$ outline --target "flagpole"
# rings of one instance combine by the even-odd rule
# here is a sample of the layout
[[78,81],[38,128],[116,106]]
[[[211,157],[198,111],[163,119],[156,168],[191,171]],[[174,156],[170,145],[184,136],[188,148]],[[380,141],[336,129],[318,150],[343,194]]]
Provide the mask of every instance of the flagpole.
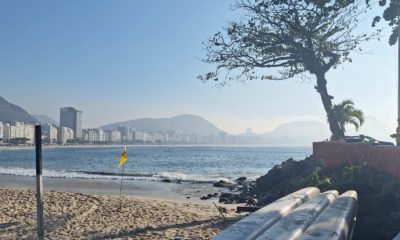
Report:
[[121,208],[121,203],[122,189],[122,184],[124,173],[124,165],[122,165],[122,172],[121,176],[120,189],[120,206]]
[[36,125],[35,128],[35,135],[36,157],[36,191],[37,213],[37,239],[39,240],[43,240],[44,238],[44,225],[43,221],[44,217],[43,210],[43,188],[42,167],[42,152],[41,129],[41,125]]
[[117,168],[120,168],[118,167],[122,166],[121,178],[120,189],[120,198],[119,196],[120,202],[120,209],[121,207],[122,188],[122,185],[124,173],[124,166],[127,159],[126,150],[126,146],[125,146],[123,151],[121,155],[121,159],[120,160]]

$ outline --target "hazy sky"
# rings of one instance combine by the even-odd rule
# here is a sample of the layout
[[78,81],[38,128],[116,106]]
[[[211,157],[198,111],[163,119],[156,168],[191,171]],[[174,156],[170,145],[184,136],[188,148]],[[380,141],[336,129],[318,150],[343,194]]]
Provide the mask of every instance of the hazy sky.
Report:
[[[231,0],[167,0],[106,1],[102,0],[68,1],[0,1],[0,95],[12,102],[21,106],[31,113],[45,114],[58,120],[60,107],[72,106],[84,111],[84,127],[97,127],[103,124],[143,117],[167,117],[184,113],[200,115],[213,122],[222,129],[234,133],[239,133],[249,126],[256,132],[265,132],[280,123],[298,120],[316,120],[325,121],[325,115],[319,96],[314,89],[314,81],[289,80],[284,82],[254,81],[243,84],[234,82],[221,89],[209,84],[205,84],[196,79],[197,75],[213,69],[198,59],[205,55],[201,42],[216,32],[229,21],[239,17],[239,13],[230,11]],[[369,54],[353,54],[353,63],[344,65],[328,74],[328,89],[337,101],[350,98],[368,115],[376,117],[394,129],[396,124],[396,94],[397,80],[396,48],[387,45],[387,31],[381,42],[375,41],[363,45]],[[369,30],[370,19],[366,19],[362,30]]]

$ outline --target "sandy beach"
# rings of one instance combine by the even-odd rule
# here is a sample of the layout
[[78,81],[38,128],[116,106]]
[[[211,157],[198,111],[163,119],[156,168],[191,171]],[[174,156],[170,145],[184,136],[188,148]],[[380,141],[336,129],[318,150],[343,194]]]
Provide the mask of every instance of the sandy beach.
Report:
[[[221,205],[227,209],[227,221],[222,220],[214,206],[209,202],[188,201],[130,196],[125,196],[105,195],[49,191],[44,194],[45,226],[45,239],[209,239],[240,218],[235,212],[235,206]],[[0,188],[0,235],[0,239],[36,239],[36,210],[35,191],[27,189]]]

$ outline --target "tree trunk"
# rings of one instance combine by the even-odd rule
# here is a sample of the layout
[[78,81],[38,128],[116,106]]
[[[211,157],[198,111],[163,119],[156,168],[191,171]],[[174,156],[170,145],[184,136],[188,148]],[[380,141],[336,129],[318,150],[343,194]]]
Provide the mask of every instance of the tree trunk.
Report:
[[332,100],[331,102],[332,97],[328,94],[327,87],[327,82],[325,78],[325,74],[323,73],[319,73],[321,74],[316,74],[317,78],[317,86],[316,88],[318,93],[320,94],[323,105],[326,112],[331,133],[332,133],[331,140],[336,140],[343,139],[344,137],[344,132],[342,128],[340,126],[337,117],[333,111],[332,106]]

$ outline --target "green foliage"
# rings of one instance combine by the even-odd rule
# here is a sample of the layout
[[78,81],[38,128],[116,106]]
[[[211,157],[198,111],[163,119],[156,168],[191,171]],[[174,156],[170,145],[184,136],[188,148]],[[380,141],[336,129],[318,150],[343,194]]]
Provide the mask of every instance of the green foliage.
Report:
[[324,191],[331,190],[329,189],[332,183],[330,178],[324,175],[320,166],[317,166],[310,175],[305,182],[307,186],[314,186],[318,188],[322,191]]
[[360,126],[362,126],[365,120],[363,112],[360,110],[355,108],[352,100],[345,100],[340,103],[333,106],[333,110],[339,122],[340,127],[342,128],[343,132],[347,132],[345,130],[345,126],[349,124],[354,126],[357,132]]
[[[398,36],[399,31],[400,19],[400,1],[398,0],[390,0],[388,6],[386,0],[379,0],[379,5],[382,6],[386,6],[386,7],[382,15],[385,21],[387,21],[389,26],[392,27],[392,32],[389,38],[389,44],[392,45],[396,44]],[[375,27],[377,23],[381,20],[381,16],[376,16],[373,21],[372,26]],[[367,0],[368,4],[369,0]]]
[[[359,15],[366,9],[361,7],[361,1],[345,1],[341,0],[325,1],[250,0],[249,0],[238,0],[234,8],[241,10],[245,13],[241,20],[232,22],[221,31],[216,33],[204,43],[207,54],[205,62],[217,65],[216,71],[207,73],[198,77],[203,81],[214,80],[223,84],[228,80],[234,79],[245,80],[261,79],[270,80],[280,80],[290,78],[303,73],[319,74],[323,73],[345,61],[351,61],[350,52],[358,46],[361,41],[368,40],[370,36],[365,34],[359,35],[353,34],[353,30],[357,27]],[[265,74],[264,68],[278,68],[278,74]],[[220,74],[226,75],[222,79],[218,78]]]

